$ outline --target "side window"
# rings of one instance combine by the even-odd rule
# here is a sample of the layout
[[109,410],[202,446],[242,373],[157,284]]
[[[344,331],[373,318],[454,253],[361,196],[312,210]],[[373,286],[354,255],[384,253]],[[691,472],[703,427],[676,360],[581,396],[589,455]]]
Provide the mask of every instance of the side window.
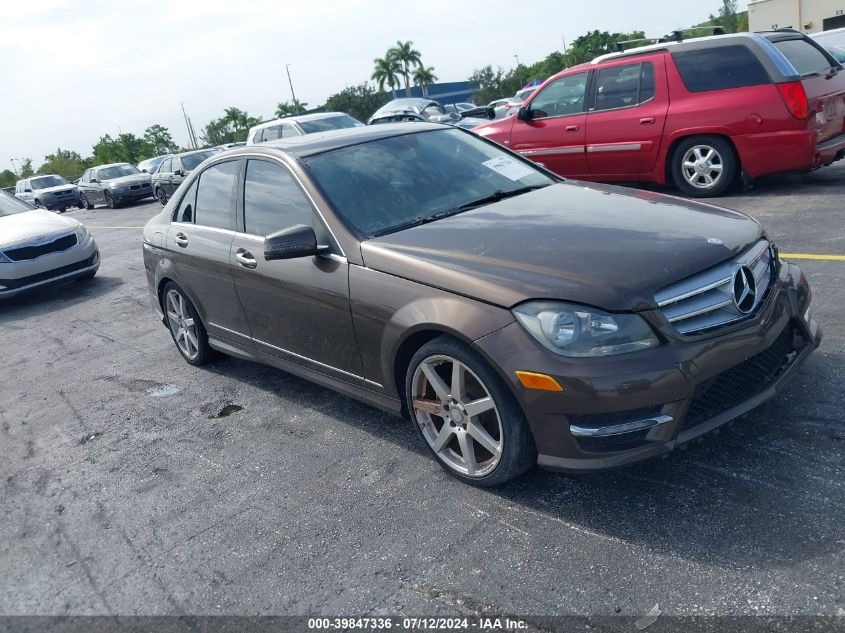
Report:
[[182,168],[181,160],[178,158],[173,158],[171,161],[171,172],[174,172],[178,170],[181,170]]
[[832,65],[831,61],[826,57],[824,53],[817,48],[810,42],[802,38],[800,39],[791,39],[774,42],[774,46],[786,57],[801,75],[805,75],[817,72],[822,72],[828,70]]
[[195,180],[182,198],[175,214],[173,220],[178,222],[193,223],[194,219],[194,209],[196,200],[197,180]]
[[281,126],[275,126],[269,127],[263,130],[262,142],[272,141],[280,138],[281,134]]
[[300,136],[299,132],[294,126],[289,124],[281,125],[281,138],[288,138],[293,137]]
[[313,207],[297,184],[287,168],[275,163],[257,160],[248,160],[244,188],[244,216],[245,232],[253,235],[266,236],[277,231],[299,224],[312,225]]
[[650,62],[602,68],[596,74],[594,104],[591,110],[607,110],[633,106],[645,102],[655,96],[654,65]]
[[158,172],[163,174],[170,173],[171,173],[171,159],[166,159],[162,164],[159,169]]
[[204,170],[200,176],[198,185],[194,215],[194,222],[199,225],[217,228],[231,229],[230,211],[234,197],[234,187],[237,177],[239,166],[238,161],[229,161],[214,165]]
[[259,129],[254,133],[253,138],[253,143],[259,143],[263,142],[263,134],[264,130],[263,129]]
[[583,112],[588,73],[584,72],[562,77],[548,86],[534,98],[530,106],[532,114],[535,119],[573,114]]
[[696,93],[701,92],[760,85],[771,83],[768,74],[752,51],[744,45],[733,45],[699,50],[676,52],[671,55],[688,91]]

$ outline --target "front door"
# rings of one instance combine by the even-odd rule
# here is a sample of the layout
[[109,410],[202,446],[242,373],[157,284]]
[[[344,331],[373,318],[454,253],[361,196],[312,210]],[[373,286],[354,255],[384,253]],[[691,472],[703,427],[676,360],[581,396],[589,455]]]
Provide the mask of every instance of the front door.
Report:
[[563,176],[586,176],[589,172],[586,154],[586,126],[585,99],[589,72],[579,72],[558,79],[541,90],[525,106],[529,120],[515,119],[509,140],[511,149]]
[[[272,160],[248,160],[244,176],[240,233],[236,235],[232,244],[230,258],[238,295],[248,319],[256,349],[265,353],[341,379],[362,381],[362,365],[352,324],[349,297],[348,265],[316,211],[286,166]],[[304,223],[314,227],[320,243],[333,245],[334,254],[266,262],[263,256],[264,237],[283,229]]]

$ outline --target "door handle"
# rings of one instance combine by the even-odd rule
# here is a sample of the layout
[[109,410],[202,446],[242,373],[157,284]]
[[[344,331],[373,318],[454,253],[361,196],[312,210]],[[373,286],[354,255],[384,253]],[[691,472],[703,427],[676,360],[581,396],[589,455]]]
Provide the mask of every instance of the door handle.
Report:
[[239,262],[241,266],[251,269],[255,269],[257,266],[257,261],[250,252],[240,247],[236,252],[235,259]]
[[578,125],[569,125],[565,127],[566,132],[576,132],[580,129]]
[[645,117],[640,119],[640,124],[645,125],[651,125],[655,123],[655,118],[653,117]]
[[175,241],[177,245],[184,248],[188,245],[188,237],[184,233],[180,232],[175,235]]

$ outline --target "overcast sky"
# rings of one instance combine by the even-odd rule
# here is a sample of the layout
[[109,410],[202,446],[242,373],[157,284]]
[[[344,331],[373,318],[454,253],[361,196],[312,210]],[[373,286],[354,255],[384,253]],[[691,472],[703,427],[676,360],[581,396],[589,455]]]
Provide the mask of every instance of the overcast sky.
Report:
[[440,81],[464,81],[474,69],[488,64],[510,68],[516,53],[522,63],[532,64],[588,30],[627,31],[641,29],[653,37],[706,19],[722,3],[718,0],[687,2],[675,0],[489,0],[478,2],[463,0],[162,0],[103,2],[95,1],[35,0],[31,2],[0,2],[0,75],[4,83],[0,103],[0,170],[10,168],[10,158],[31,157],[36,166],[59,146],[87,156],[101,135],[130,131],[140,136],[146,127],[157,122],[168,127],[179,145],[189,144],[179,104],[183,101],[197,131],[228,106],[236,106],[253,115],[271,118],[277,102],[291,99],[284,64],[289,63],[297,97],[314,107],[344,87],[369,79],[373,60],[399,39],[413,41],[426,66],[433,66]]

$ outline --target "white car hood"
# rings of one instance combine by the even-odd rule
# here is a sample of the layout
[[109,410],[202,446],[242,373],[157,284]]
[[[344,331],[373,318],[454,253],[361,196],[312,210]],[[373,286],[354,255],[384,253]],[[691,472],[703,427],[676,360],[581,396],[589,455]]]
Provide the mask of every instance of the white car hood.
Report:
[[42,209],[33,209],[33,210],[0,217],[0,246],[8,246],[23,241],[60,234],[65,234],[77,227],[80,222]]
[[68,184],[60,185],[38,189],[37,192],[55,193],[67,190],[73,190],[77,189],[76,185]]

